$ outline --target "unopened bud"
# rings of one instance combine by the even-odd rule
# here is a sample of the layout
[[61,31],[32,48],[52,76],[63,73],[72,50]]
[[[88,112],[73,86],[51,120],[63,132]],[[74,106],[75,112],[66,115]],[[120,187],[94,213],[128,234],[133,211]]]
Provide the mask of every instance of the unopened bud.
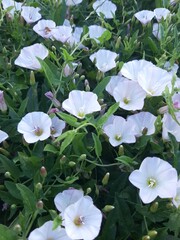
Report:
[[80,75],[82,76],[78,79],[81,81],[82,81],[86,78],[85,77],[84,75]]
[[104,99],[102,98],[103,99],[99,99],[98,101],[100,105],[103,105],[104,103]]
[[3,46],[2,53],[6,54],[7,53],[7,49],[4,47]]
[[9,207],[13,210],[17,208],[16,204],[13,204]]
[[99,81],[102,79],[103,79],[104,75],[104,73],[100,71],[99,70],[96,76],[96,80]]
[[152,239],[156,237],[158,233],[157,231],[153,230],[149,231],[148,232],[148,237],[149,235],[151,239],[152,237]]
[[45,167],[43,165],[40,170],[40,174],[42,177],[46,177],[47,176],[47,172]]
[[77,72],[74,76],[75,79],[79,78],[79,74]]
[[8,147],[9,149],[9,145],[7,141],[3,141],[2,143],[3,147],[7,149]]
[[103,178],[102,181],[103,186],[107,185],[109,181],[110,173],[108,171]]
[[101,210],[104,210],[102,211],[106,213],[112,211],[115,207],[112,205],[107,205]]
[[8,172],[5,172],[4,176],[7,178],[11,178],[11,173],[7,171]]
[[35,186],[35,187],[37,190],[41,190],[42,188],[42,184],[41,183],[37,183]]
[[121,42],[121,37],[118,37],[116,41],[115,48],[115,50],[119,50]]
[[82,154],[79,158],[80,161],[82,161],[86,159],[86,154]]
[[121,145],[119,146],[118,155],[120,156],[124,155],[124,149],[123,145]]
[[158,202],[155,202],[151,205],[150,210],[153,214],[154,213],[157,211],[159,204]]
[[12,64],[11,63],[7,63],[7,69],[9,69],[10,70],[12,66]]
[[66,157],[67,156],[63,155],[60,160],[60,164],[64,164],[66,161]]
[[56,51],[56,47],[54,46],[51,47],[52,51]]
[[31,71],[30,74],[30,85],[32,85],[32,87],[35,83],[36,82],[35,79],[34,71]]
[[16,224],[13,229],[15,229],[13,230],[17,233],[20,233],[22,230],[21,226],[18,224]]
[[91,188],[87,188],[86,192],[87,196],[90,192],[91,194],[92,189]]
[[150,236],[146,235],[142,237],[142,240],[150,240],[151,239]]
[[44,206],[43,201],[39,200],[36,204],[36,208],[39,209],[43,209]]
[[8,156],[11,154],[6,150],[4,148],[0,148],[0,151],[3,155]]
[[67,164],[71,167],[73,167],[77,164],[73,161],[71,161]]
[[170,202],[166,204],[166,208],[168,209],[172,209],[174,207],[173,203]]

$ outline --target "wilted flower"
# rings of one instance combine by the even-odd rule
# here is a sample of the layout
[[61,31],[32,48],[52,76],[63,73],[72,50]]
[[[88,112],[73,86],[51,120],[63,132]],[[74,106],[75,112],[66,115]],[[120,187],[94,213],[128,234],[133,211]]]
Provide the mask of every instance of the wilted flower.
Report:
[[149,203],[155,200],[158,196],[161,198],[170,198],[175,197],[176,193],[177,181],[177,173],[176,169],[172,167],[169,163],[159,158],[155,157],[146,157],[141,164],[139,170],[135,170],[130,174],[129,179],[131,183],[135,186],[140,189],[139,194],[139,195],[141,199],[144,203]]
[[4,112],[7,110],[7,105],[4,98],[4,93],[1,89],[0,92],[0,109],[3,113]]
[[62,105],[60,103],[51,91],[49,91],[45,93],[45,96],[49,99],[51,100],[55,107],[59,107]]
[[1,130],[0,131],[0,143],[7,139],[9,137],[7,133]]
[[53,229],[53,221],[49,221],[45,223],[40,227],[35,229],[29,234],[28,240],[48,240],[52,239],[59,240],[70,240],[72,239],[68,237],[65,230],[63,229],[59,226],[54,230]]
[[39,12],[41,9],[37,7],[35,8],[36,7],[27,6],[23,6],[22,8],[21,15],[28,24],[33,23],[37,21],[42,17],[40,13]]
[[52,120],[51,131],[51,136],[56,137],[60,136],[61,135],[64,128],[65,128],[66,124],[63,120],[61,120],[57,117],[56,116],[51,119]]
[[36,43],[36,44],[26,47],[25,47],[20,51],[20,55],[18,57],[15,61],[14,63],[19,66],[30,69],[34,70],[38,70],[41,69],[41,66],[37,58],[39,58],[43,60],[48,56],[48,51],[42,44]]
[[101,110],[101,107],[97,100],[97,95],[91,92],[87,92],[78,90],[74,90],[69,93],[69,98],[65,100],[62,104],[62,107],[68,112],[72,114],[78,118],[82,119],[86,116],[85,115]]
[[95,64],[99,71],[104,72],[104,73],[114,68],[115,66],[116,68],[116,64],[115,60],[118,55],[114,52],[113,52],[109,50],[101,49],[99,50],[90,56],[90,59],[93,63],[95,60]]
[[146,25],[152,20],[154,16],[154,12],[152,11],[147,10],[143,10],[138,12],[134,15],[143,25]]
[[116,5],[115,4],[108,0],[97,0],[97,1],[93,3],[93,8],[100,17],[100,14],[103,14],[105,18],[109,19],[113,18],[117,9]]
[[98,38],[102,36],[102,35],[106,30],[106,29],[100,26],[96,25],[92,25],[88,27],[89,29],[89,37],[93,39],[98,43],[99,43],[99,42]]
[[52,123],[51,118],[46,114],[42,112],[33,112],[26,114],[19,123],[17,129],[19,133],[22,133],[24,138],[27,143],[34,143],[40,140],[41,141],[42,141],[48,138],[51,134],[51,128],[50,130]]
[[155,133],[155,125],[156,117],[152,114],[148,112],[142,112],[129,116],[128,116],[127,120],[130,124],[132,126],[132,130],[137,138],[138,137],[143,136],[144,130],[146,135],[151,135]]
[[72,35],[72,28],[69,26],[57,26],[56,28],[52,29],[52,35],[54,39],[63,43],[65,43]]
[[46,39],[52,38],[53,37],[52,34],[52,29],[53,31],[56,27],[56,25],[54,21],[50,20],[45,20],[43,19],[39,21],[38,22],[33,28],[34,31],[39,35]]
[[170,11],[168,9],[164,8],[156,8],[155,10],[154,8],[154,13],[156,18],[158,22],[163,18],[165,20],[166,19],[169,14],[170,16]]
[[125,119],[119,116],[113,116],[113,118],[111,118],[112,124],[109,120],[110,123],[109,124],[105,124],[103,128],[105,134],[109,137],[109,141],[112,146],[117,146],[123,143],[132,143],[136,142],[136,140],[135,135],[133,131],[129,131],[129,129],[133,128],[133,125],[128,123]]
[[91,199],[86,197],[83,197],[73,204],[70,205],[65,209],[64,214],[64,224],[67,235],[72,239],[81,239],[92,240],[96,238],[99,233],[102,219],[102,214],[100,210],[96,207],[94,205]]

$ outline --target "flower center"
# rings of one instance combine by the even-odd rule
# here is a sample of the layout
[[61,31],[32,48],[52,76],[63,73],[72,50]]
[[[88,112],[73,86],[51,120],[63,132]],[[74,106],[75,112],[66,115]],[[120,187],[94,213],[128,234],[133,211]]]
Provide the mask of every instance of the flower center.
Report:
[[51,32],[51,29],[47,27],[45,27],[44,32],[45,30],[45,34],[47,34]]
[[115,139],[116,141],[120,141],[122,138],[123,137],[119,134],[120,135],[115,135]]
[[51,127],[51,135],[52,135],[56,133],[56,129],[53,127]]
[[156,187],[157,183],[157,181],[153,178],[149,178],[147,181],[148,187],[152,188]]
[[74,223],[76,226],[80,226],[85,224],[84,221],[84,217],[82,216],[78,216],[74,219]]
[[129,99],[125,97],[123,100],[124,103],[127,104],[130,102],[130,99]]
[[80,107],[78,114],[77,114],[79,118],[84,118],[85,117],[84,108],[85,107]]
[[43,132],[43,130],[41,128],[37,127],[35,127],[35,131],[34,131],[36,136],[41,136]]

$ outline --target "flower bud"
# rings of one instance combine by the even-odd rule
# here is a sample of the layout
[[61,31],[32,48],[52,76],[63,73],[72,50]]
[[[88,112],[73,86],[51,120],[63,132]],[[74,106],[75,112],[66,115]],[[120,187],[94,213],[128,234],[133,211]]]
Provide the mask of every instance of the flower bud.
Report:
[[12,66],[12,64],[11,63],[7,63],[7,69],[10,70]]
[[150,210],[153,214],[154,213],[158,210],[159,203],[157,202],[155,202],[151,205]]
[[42,184],[40,182],[36,184],[35,187],[37,190],[41,190],[42,188]]
[[7,110],[7,105],[4,98],[4,93],[1,89],[0,92],[0,109],[2,112],[6,112]]
[[13,204],[9,207],[13,210],[17,208],[16,204]]
[[88,189],[87,187],[86,194],[89,195],[87,194],[91,193],[92,189],[89,187]]
[[4,176],[7,178],[11,178],[11,173],[7,171],[8,172],[5,172]]
[[43,201],[39,200],[36,204],[36,208],[39,209],[43,209],[44,206]]
[[40,175],[45,178],[47,176],[47,172],[45,167],[43,165],[40,170]]
[[107,205],[101,210],[106,213],[109,212],[115,208],[113,205]]
[[11,154],[6,150],[4,148],[0,148],[0,151],[3,155],[8,156]]
[[157,235],[158,234],[157,231],[153,230],[149,231],[148,232],[148,236],[150,236],[150,238],[155,238]]
[[34,86],[32,85],[34,85],[36,81],[35,80],[35,76],[33,71],[31,71],[30,74],[30,85]]
[[166,204],[166,208],[168,209],[172,209],[174,207],[173,203],[170,202]]
[[51,47],[52,51],[56,51],[56,47],[54,46]]
[[61,165],[65,163],[66,161],[67,160],[65,155],[63,155],[60,160],[60,163]]
[[21,233],[22,229],[20,225],[18,224],[16,224],[13,229],[15,229],[13,230],[17,233]]
[[120,156],[124,155],[124,149],[123,145],[121,145],[119,146],[118,155]]
[[116,41],[115,45],[115,49],[116,51],[119,50],[121,42],[121,37],[119,36]]
[[82,74],[79,80],[82,81],[85,79],[85,76],[83,75]]
[[86,159],[86,154],[82,154],[79,158],[80,161],[82,161]]
[[77,164],[73,161],[71,161],[67,164],[71,167],[73,167]]
[[96,76],[96,80],[99,81],[104,78],[104,73],[100,71],[99,70]]
[[108,171],[103,178],[102,181],[103,186],[107,185],[109,181],[109,179],[110,173]]
[[150,236],[146,235],[142,237],[142,240],[150,240],[151,239]]

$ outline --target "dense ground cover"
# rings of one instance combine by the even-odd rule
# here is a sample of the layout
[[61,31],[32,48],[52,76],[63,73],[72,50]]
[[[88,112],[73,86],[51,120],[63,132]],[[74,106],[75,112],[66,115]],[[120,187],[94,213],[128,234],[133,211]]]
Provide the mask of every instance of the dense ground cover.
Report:
[[0,149],[0,188],[1,210],[0,225],[1,239],[35,240],[54,239],[62,240],[79,239],[90,240],[94,239],[105,240],[137,240],[141,239],[174,240],[180,239],[180,184],[178,178],[180,169],[179,158],[180,127],[179,123],[180,115],[179,72],[180,50],[179,32],[180,26],[180,1],[158,0],[154,1],[128,0],[100,0],[96,1],[80,0],[30,0],[15,2],[11,0],[0,0]]

